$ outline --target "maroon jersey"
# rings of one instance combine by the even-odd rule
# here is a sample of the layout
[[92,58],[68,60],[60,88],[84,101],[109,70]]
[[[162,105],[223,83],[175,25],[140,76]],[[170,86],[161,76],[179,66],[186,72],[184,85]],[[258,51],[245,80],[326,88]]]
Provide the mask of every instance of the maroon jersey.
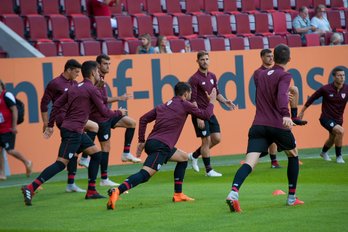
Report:
[[213,115],[213,105],[209,103],[205,110],[201,110],[194,105],[188,101],[184,100],[179,97],[175,97],[166,103],[160,105],[155,108],[142,116],[139,121],[139,129],[138,136],[139,142],[144,142],[146,129],[147,124],[155,120],[155,124],[152,131],[148,137],[148,139],[155,139],[160,141],[167,145],[172,149],[176,144],[185,123],[188,114],[192,114],[196,117],[207,120]]
[[[110,119],[109,118],[104,116],[104,115],[100,113],[96,107],[93,107],[90,114],[89,119],[97,123],[107,122],[106,121]],[[104,86],[98,88],[97,86],[98,91],[100,94],[101,99],[100,99],[102,103],[100,103],[105,105],[105,107],[108,107],[107,98],[107,93],[106,86],[104,83]]]
[[288,106],[288,91],[290,83],[292,77],[290,73],[286,72],[281,66],[276,65],[269,69],[263,69],[265,70],[258,69],[254,74],[254,78],[256,89],[256,114],[252,125],[258,125],[269,126],[284,129],[283,124],[283,117],[290,117]]
[[217,86],[217,80],[215,74],[208,72],[207,75],[198,70],[189,80],[189,84],[191,85],[192,91],[191,98],[191,102],[196,102],[199,108],[201,109],[205,109],[209,104],[209,99],[207,98],[206,91],[209,95],[214,87],[215,89],[216,87],[217,94],[218,96],[219,92]]
[[61,73],[61,75],[55,78],[49,82],[46,88],[43,96],[41,100],[41,106],[40,104],[41,112],[47,112],[49,103],[52,102],[52,104],[61,96],[62,96],[64,92],[68,90],[71,86],[75,86],[78,83],[74,80],[67,80]]
[[66,103],[67,105],[67,110],[61,127],[74,132],[82,133],[85,125],[89,117],[90,111],[91,113],[91,108],[96,107],[101,114],[108,118],[121,115],[121,111],[112,111],[107,108],[103,103],[101,99],[100,93],[90,80],[85,78],[84,81],[73,87],[63,94],[63,96],[56,100],[53,106],[52,112],[48,126],[53,127],[57,113]]
[[1,134],[13,131],[12,130],[12,112],[10,108],[11,107],[16,105],[16,101],[14,96],[12,93],[8,92],[5,90],[4,89],[0,95],[0,134]]
[[338,123],[342,125],[343,123],[343,116],[346,104],[347,104],[348,98],[348,85],[344,84],[342,88],[338,91],[338,89],[334,86],[333,82],[329,84],[325,85],[320,88],[309,98],[305,104],[306,107],[308,107],[317,99],[321,97],[323,97],[322,102],[322,112],[320,118],[331,119],[335,120]]

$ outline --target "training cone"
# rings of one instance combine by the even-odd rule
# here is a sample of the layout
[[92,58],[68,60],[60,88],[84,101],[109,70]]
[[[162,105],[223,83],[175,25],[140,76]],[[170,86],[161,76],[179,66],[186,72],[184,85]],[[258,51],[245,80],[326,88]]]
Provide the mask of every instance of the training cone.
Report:
[[286,193],[284,191],[280,190],[276,190],[271,194],[275,196],[278,195],[285,195]]

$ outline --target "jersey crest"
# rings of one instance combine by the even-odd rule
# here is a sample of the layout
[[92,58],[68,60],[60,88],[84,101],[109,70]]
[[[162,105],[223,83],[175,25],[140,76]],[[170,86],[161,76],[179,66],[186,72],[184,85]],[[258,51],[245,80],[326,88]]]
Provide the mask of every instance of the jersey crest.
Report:
[[346,95],[346,93],[341,93],[342,100],[343,99],[345,99]]

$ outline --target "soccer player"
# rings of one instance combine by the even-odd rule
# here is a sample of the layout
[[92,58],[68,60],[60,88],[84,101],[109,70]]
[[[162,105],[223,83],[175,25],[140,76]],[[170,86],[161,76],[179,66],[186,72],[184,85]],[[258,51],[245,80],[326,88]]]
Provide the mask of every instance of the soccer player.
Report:
[[[49,82],[46,87],[43,97],[41,98],[41,102],[40,106],[43,123],[43,132],[45,131],[48,125],[49,120],[48,111],[48,107],[50,103],[54,104],[55,101],[66,92],[69,88],[77,85],[76,79],[79,75],[81,70],[81,64],[74,59],[69,59],[65,64],[63,73]],[[71,158],[67,166],[68,176],[66,192],[87,192],[83,189],[82,189],[75,184],[75,177],[77,169],[77,155]],[[98,131],[98,125],[97,125],[89,120],[86,125],[87,130],[91,130]],[[59,112],[61,115],[57,117],[57,125],[60,127],[63,117],[64,119],[65,110],[61,109]]]
[[[230,109],[236,108],[232,101],[223,97],[219,92],[217,86],[217,81],[216,77],[213,73],[208,71],[210,61],[208,52],[204,51],[197,52],[197,62],[199,67],[196,73],[189,79],[189,83],[192,88],[192,93],[191,102],[195,105],[200,109],[205,109],[209,104],[209,100],[206,96],[206,92],[211,93],[212,89],[215,88],[217,92],[217,100],[221,103],[225,105]],[[194,152],[190,155],[190,159],[192,162],[192,166],[195,171],[199,173],[198,158],[201,154],[206,170],[206,176],[211,177],[219,177],[223,175],[215,171],[212,167],[210,161],[210,149],[219,143],[221,139],[220,128],[218,121],[214,114],[209,120],[203,120],[192,115],[192,122],[196,132],[196,136],[201,138],[201,146]]]
[[72,87],[59,98],[54,103],[47,128],[45,129],[44,136],[48,139],[53,133],[53,127],[60,108],[65,106],[67,110],[60,128],[60,133],[62,138],[56,162],[48,167],[30,184],[21,188],[24,198],[25,205],[32,206],[32,197],[36,189],[45,182],[63,170],[75,153],[79,153],[80,150],[85,152],[91,156],[91,160],[88,169],[88,188],[85,199],[105,198],[96,191],[95,184],[101,157],[100,150],[95,146],[93,142],[84,131],[84,127],[88,119],[90,113],[93,108],[97,108],[104,116],[111,117],[125,114],[125,109],[114,111],[110,110],[100,101],[101,97],[97,89],[94,85],[100,79],[96,61],[87,61],[82,64],[81,70],[84,80],[76,86]]
[[[114,209],[120,194],[136,186],[149,180],[156,172],[160,170],[161,166],[169,160],[177,163],[174,173],[175,191],[173,198],[174,202],[188,201],[195,200],[182,193],[182,184],[184,177],[188,159],[188,154],[182,151],[178,150],[174,147],[179,137],[189,113],[197,118],[208,119],[213,115],[213,104],[216,99],[216,90],[212,89],[211,94],[205,96],[210,100],[205,109],[200,109],[189,102],[191,95],[191,89],[190,85],[184,82],[178,82],[175,87],[175,95],[172,99],[148,112],[141,117],[139,121],[139,126],[137,156],[140,156],[144,148],[148,156],[145,161],[142,169],[138,172],[130,176],[117,188],[109,189],[109,200],[107,204],[107,209]],[[145,135],[147,124],[155,121],[153,129],[145,142]]]
[[231,191],[228,195],[226,201],[230,208],[231,212],[241,212],[240,204],[238,200],[240,187],[256,165],[260,156],[267,154],[267,149],[272,143],[276,143],[278,150],[284,150],[288,157],[288,169],[287,171],[289,191],[287,201],[287,205],[294,205],[303,204],[304,202],[297,199],[295,195],[299,169],[298,156],[295,139],[291,131],[292,126],[295,125],[291,119],[288,107],[288,91],[291,79],[291,74],[285,71],[287,63],[290,61],[290,49],[286,45],[280,44],[274,48],[274,58],[275,64],[271,69],[267,69],[255,73],[254,79],[256,87],[256,114],[248,135],[248,145],[246,159],[245,163],[239,168],[234,178]]
[[341,68],[335,68],[332,72],[333,78],[334,78],[333,82],[323,86],[316,91],[307,101],[302,109],[300,113],[301,119],[304,115],[304,113],[311,104],[317,99],[322,97],[322,112],[319,120],[321,124],[329,133],[329,137],[326,141],[323,147],[320,155],[323,159],[327,161],[332,161],[328,154],[328,150],[335,144],[336,162],[340,164],[345,163],[342,156],[342,142],[344,134],[343,121],[343,116],[344,112],[348,99],[348,86],[345,82],[345,71]]

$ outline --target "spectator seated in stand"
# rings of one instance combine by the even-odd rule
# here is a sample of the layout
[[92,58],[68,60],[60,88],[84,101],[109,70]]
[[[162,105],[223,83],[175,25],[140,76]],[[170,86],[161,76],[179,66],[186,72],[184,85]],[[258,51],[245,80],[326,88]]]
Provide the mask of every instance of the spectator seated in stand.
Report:
[[141,35],[139,38],[141,41],[141,45],[137,47],[136,53],[139,54],[153,54],[155,53],[155,49],[151,44],[151,36],[148,34],[143,34],[145,35]]
[[302,42],[302,44],[306,44],[305,34],[307,34],[312,33],[316,31],[316,27],[311,25],[310,20],[308,16],[308,8],[304,6],[299,8],[299,12],[298,16],[295,17],[292,24],[293,24],[293,29],[295,33],[300,34]]
[[167,36],[160,36],[162,35],[158,36],[157,42],[157,46],[155,48],[154,47],[155,53],[172,53],[170,46],[166,37]]
[[111,23],[112,28],[117,28],[117,23],[116,19],[111,16],[111,12],[109,6],[112,6],[120,4],[119,0],[90,0],[89,3],[89,15],[92,16],[106,16],[110,17]]

